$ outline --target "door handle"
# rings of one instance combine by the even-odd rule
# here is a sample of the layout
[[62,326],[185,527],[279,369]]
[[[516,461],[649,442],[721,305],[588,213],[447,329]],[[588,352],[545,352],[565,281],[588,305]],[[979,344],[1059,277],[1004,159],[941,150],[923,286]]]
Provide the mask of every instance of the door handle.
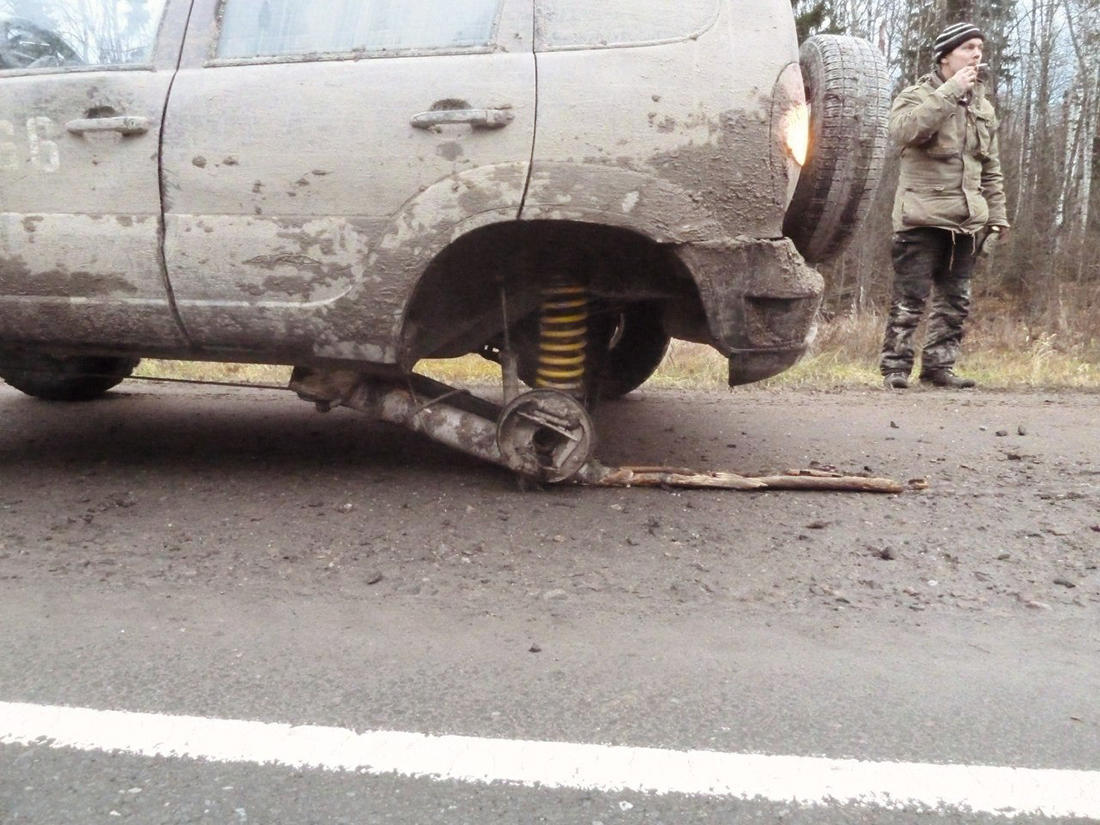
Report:
[[91,132],[117,132],[123,135],[134,135],[146,133],[150,128],[150,118],[135,116],[117,116],[111,117],[75,119],[66,123],[65,127],[68,132],[79,135]]
[[426,111],[413,115],[410,122],[413,127],[423,129],[429,129],[436,126],[450,124],[469,124],[477,128],[495,129],[504,127],[513,121],[515,117],[514,113],[508,108],[485,108],[481,109],[446,109]]

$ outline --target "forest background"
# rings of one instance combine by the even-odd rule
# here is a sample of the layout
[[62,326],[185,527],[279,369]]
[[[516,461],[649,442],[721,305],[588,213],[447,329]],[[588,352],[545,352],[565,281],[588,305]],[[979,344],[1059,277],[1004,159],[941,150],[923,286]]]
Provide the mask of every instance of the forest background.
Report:
[[[1012,230],[1006,243],[978,268],[974,282],[975,304],[964,353],[981,354],[990,370],[995,355],[1028,360],[1036,383],[1046,383],[1042,361],[1086,379],[1067,383],[1096,385],[1100,363],[1100,184],[1100,0],[992,0],[980,3],[949,0],[792,0],[801,40],[818,33],[842,33],[868,39],[886,58],[895,94],[932,69],[931,43],[946,25],[963,20],[976,24],[984,33],[991,96],[1000,118],[1000,151]],[[890,259],[890,216],[898,170],[898,152],[889,148],[881,185],[863,228],[840,258],[820,267],[827,280],[820,353],[834,345],[862,350],[853,357],[871,358],[888,307],[892,274]]]

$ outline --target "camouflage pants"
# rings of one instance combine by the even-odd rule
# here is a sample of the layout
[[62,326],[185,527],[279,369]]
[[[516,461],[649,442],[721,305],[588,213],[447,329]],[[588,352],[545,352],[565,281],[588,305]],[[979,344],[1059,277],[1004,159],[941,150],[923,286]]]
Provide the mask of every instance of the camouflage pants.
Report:
[[924,346],[921,355],[921,375],[952,368],[957,358],[963,333],[963,324],[969,313],[971,290],[971,276],[975,261],[975,242],[973,236],[930,227],[897,232],[894,236],[892,254],[895,273],[892,304],[886,327],[880,363],[881,373],[901,372],[909,375],[914,363],[914,336],[931,294],[932,298]]

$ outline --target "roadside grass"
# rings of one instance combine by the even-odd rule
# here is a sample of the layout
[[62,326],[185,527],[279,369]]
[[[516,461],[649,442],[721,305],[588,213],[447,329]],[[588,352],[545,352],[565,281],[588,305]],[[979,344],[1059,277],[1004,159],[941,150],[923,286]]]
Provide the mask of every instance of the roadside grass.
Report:
[[143,359],[133,374],[138,377],[188,381],[206,381],[222,383],[239,383],[253,385],[268,385],[285,386],[289,380],[292,368],[289,366],[277,365],[211,362],[153,359]]
[[[989,389],[1100,389],[1100,338],[1082,335],[1062,337],[1050,333],[1032,334],[1020,323],[1001,316],[975,322],[969,329],[957,371],[976,379],[981,387]],[[880,385],[877,363],[884,319],[870,314],[822,321],[810,353],[788,371],[755,386],[762,387],[813,388],[834,389]],[[676,341],[647,386],[678,389],[710,389],[726,387],[726,360],[708,346]],[[286,386],[291,368],[284,366],[153,360],[144,360],[134,374],[147,377]],[[459,385],[494,384],[499,381],[499,367],[477,355],[468,355],[461,358],[421,361],[416,370],[444,382]]]

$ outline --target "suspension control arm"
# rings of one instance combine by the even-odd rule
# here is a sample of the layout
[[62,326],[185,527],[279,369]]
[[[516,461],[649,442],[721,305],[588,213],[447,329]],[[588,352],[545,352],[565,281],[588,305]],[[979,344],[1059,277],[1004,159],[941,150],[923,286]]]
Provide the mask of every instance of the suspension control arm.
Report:
[[354,409],[373,419],[395,424],[426,436],[469,455],[499,465],[505,464],[497,443],[497,418],[500,407],[462,391],[453,389],[423,376],[411,375],[408,382],[403,384],[391,379],[368,376],[353,370],[332,370],[320,371],[299,367],[292,374],[290,388],[303,398],[312,401],[324,412],[338,405]]

